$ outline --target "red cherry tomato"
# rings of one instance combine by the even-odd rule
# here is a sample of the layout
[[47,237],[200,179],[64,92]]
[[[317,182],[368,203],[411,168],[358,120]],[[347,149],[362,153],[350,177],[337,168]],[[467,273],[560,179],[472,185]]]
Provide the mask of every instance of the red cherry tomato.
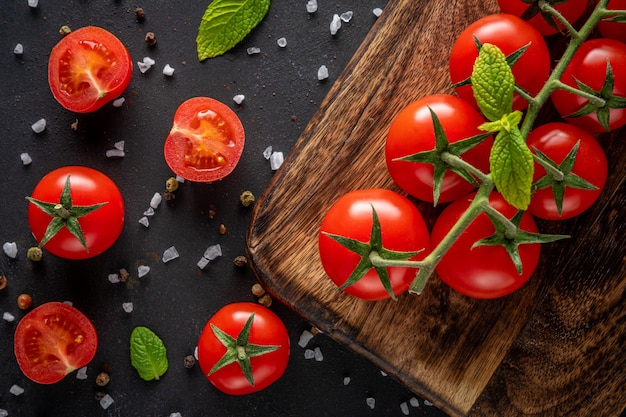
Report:
[[[539,7],[540,0],[529,1],[525,0],[498,0],[498,3],[503,13],[511,14],[523,18],[545,36],[551,35],[559,32],[547,19],[542,14]],[[545,2],[550,4],[556,10],[569,22],[573,24],[580,18],[586,9],[588,2],[587,0],[578,0],[556,1],[552,0]],[[552,18],[554,23],[563,31],[563,27],[556,18]],[[532,13],[527,20],[524,15],[526,13]],[[545,16],[550,16],[547,12]]]
[[[391,125],[386,140],[385,154],[388,171],[396,183],[407,193],[423,201],[433,202],[434,165],[429,163],[402,161],[397,158],[435,149],[435,136],[433,122],[429,108],[436,114],[444,130],[449,144],[483,133],[477,127],[486,121],[479,112],[463,100],[451,95],[437,94],[419,99],[408,105],[396,116]],[[467,194],[476,187],[452,171],[447,171],[444,177],[438,202],[448,202]],[[489,156],[493,139],[489,138],[461,155],[464,160],[484,172],[489,172]]]
[[[449,69],[452,83],[456,84],[468,79],[471,75],[478,52],[474,37],[478,38],[481,43],[489,43],[498,46],[506,56],[525,46],[529,45],[521,57],[511,68],[517,84],[532,95],[537,94],[549,76],[551,69],[551,63],[549,51],[541,34],[528,23],[516,16],[505,14],[494,14],[482,18],[469,25],[458,37],[451,50]],[[476,106],[471,84],[456,88],[457,95]],[[521,110],[527,107],[528,103],[521,97],[514,94],[513,110]]]
[[[60,257],[70,259],[84,259],[93,257],[100,254],[113,245],[122,232],[124,221],[124,205],[121,193],[113,181],[103,173],[90,168],[79,166],[68,166],[53,170],[42,178],[33,191],[31,197],[40,201],[52,204],[59,203],[68,178],[70,183],[71,206],[90,206],[102,203],[107,203],[83,216],[76,218],[84,236],[87,249],[83,246],[78,238],[69,231],[67,226],[62,227],[43,247],[51,253]],[[43,239],[51,222],[58,221],[31,202],[28,208],[28,221],[34,237],[39,243]],[[73,215],[77,212],[75,207],[68,211]]]
[[[589,189],[577,188],[566,185],[560,215],[553,194],[552,187],[539,189],[534,192],[528,210],[535,216],[543,219],[554,220],[570,218],[580,214],[587,209],[596,201],[605,185],[608,173],[608,163],[602,147],[592,135],[584,130],[570,124],[557,122],[543,125],[530,132],[527,139],[527,143],[533,153],[537,149],[555,163],[560,165],[577,143],[579,144],[576,160],[570,172],[586,181],[598,189]],[[535,166],[533,183],[547,175],[543,167],[535,161]],[[569,183],[566,178],[563,184]]]
[[95,355],[98,344],[98,338],[95,328],[92,323],[85,315],[75,308],[61,302],[50,302],[41,305],[27,313],[19,322],[16,328],[14,340],[14,350],[18,364],[24,375],[35,382],[42,384],[51,384],[59,381],[69,373],[88,364]]
[[120,40],[111,33],[99,27],[89,26],[73,31],[61,39],[51,51],[48,64],[48,82],[54,97],[62,106],[71,111],[79,113],[85,113],[95,111],[108,102],[120,96],[130,83],[132,72],[132,61],[130,55]]
[[195,97],[186,101],[179,106],[174,116],[173,126],[165,142],[164,152],[166,161],[172,171],[186,180],[198,182],[212,182],[223,178],[232,172],[236,166],[243,151],[245,138],[244,129],[239,118],[228,106],[214,99],[205,97]]
[[[598,28],[600,33],[603,37],[617,40],[626,43],[626,22],[613,21],[608,18],[603,20],[598,24]],[[617,10],[626,10],[626,0],[609,0],[607,7],[608,9]]]
[[[322,223],[318,239],[319,253],[324,270],[333,282],[339,286],[344,284],[361,259],[361,256],[338,243],[325,233],[338,235],[363,242],[369,242],[373,223],[372,205],[376,210],[380,223],[383,247],[390,250],[407,252],[422,251],[410,259],[415,260],[422,260],[430,252],[430,240],[427,228],[422,216],[413,203],[403,196],[390,190],[382,189],[353,190],[339,198],[328,211]],[[377,272],[372,268],[359,280],[344,289],[346,293],[365,300],[377,300],[390,298],[390,294],[385,289]],[[395,296],[407,290],[415,276],[417,270],[407,267],[386,267]]]
[[[239,302],[225,305],[211,317],[200,336],[198,343],[198,358],[200,367],[211,383],[222,392],[232,395],[243,395],[259,391],[266,388],[280,378],[286,370],[290,353],[290,341],[286,327],[277,315],[267,308],[259,304],[244,302]],[[248,357],[254,385],[252,385],[246,377],[240,365],[235,361],[213,372],[212,368],[222,359],[227,349],[217,337],[212,325],[224,332],[234,340],[238,338],[252,314],[253,317],[247,344],[275,348],[275,350],[256,356]],[[249,345],[246,349],[247,355],[253,350]]]
[[[494,235],[495,227],[486,214],[481,213],[459,237],[441,259],[435,270],[442,281],[458,292],[473,298],[486,299],[498,298],[516,291],[526,283],[535,270],[540,257],[540,244],[536,243],[519,245],[519,253],[522,264],[522,273],[519,275],[514,264],[504,247],[500,246],[480,246],[472,248],[476,241]],[[471,203],[473,196],[469,196],[453,202],[445,208],[436,220],[432,232],[432,243],[434,248],[439,244]],[[517,209],[507,203],[501,195],[493,192],[489,199],[489,204],[510,219],[517,213]],[[533,233],[538,232],[534,219],[527,211],[521,220],[520,229]]]
[[[573,87],[577,86],[576,80],[597,92],[601,91],[606,82],[607,62],[610,62],[613,76],[613,89],[607,93],[626,101],[626,44],[612,39],[596,38],[584,42],[575,53],[571,62],[565,70],[560,80],[564,83]],[[557,110],[567,121],[580,127],[592,133],[598,133],[616,129],[626,124],[626,108],[620,108],[620,105],[614,107],[610,104],[601,109],[580,117],[568,117],[583,108],[589,101],[581,96],[562,90],[557,90],[552,93],[551,98]],[[605,129],[599,121],[598,114],[607,111],[609,129]]]

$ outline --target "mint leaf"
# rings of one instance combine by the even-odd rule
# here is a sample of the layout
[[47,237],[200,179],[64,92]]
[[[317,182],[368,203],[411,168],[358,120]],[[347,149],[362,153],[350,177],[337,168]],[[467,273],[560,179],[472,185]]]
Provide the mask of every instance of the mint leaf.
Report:
[[131,364],[138,372],[140,377],[147,381],[155,379],[157,380],[167,371],[168,367],[167,351],[162,341],[156,334],[146,327],[138,326],[133,329],[130,339],[130,352]]
[[481,111],[488,120],[493,121],[501,119],[503,115],[512,112],[513,94],[515,87],[515,81],[510,67],[504,54],[497,46],[485,42],[480,49],[478,57],[474,64],[471,80],[474,96]]
[[533,156],[528,148],[522,135],[518,127],[514,126],[507,130],[501,130],[495,138],[490,157],[490,167],[491,173],[495,186],[502,195],[510,204],[519,209],[525,210],[530,202],[532,181],[534,168]]
[[223,54],[235,46],[247,36],[261,21],[269,10],[270,0],[213,0],[205,11],[200,24],[196,40],[198,57],[199,61],[218,56]]

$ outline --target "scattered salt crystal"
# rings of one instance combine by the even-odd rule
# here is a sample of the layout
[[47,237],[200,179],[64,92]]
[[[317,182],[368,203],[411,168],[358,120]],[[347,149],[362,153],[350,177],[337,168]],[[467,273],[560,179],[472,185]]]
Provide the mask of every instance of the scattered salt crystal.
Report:
[[318,7],[317,0],[309,0],[306,5],[306,9],[308,13],[314,13],[316,12]]
[[344,386],[348,385],[351,381],[351,378],[349,376],[345,376],[343,379],[343,384]]
[[125,99],[124,97],[120,97],[120,98],[115,99],[112,103],[113,106],[118,108],[122,106],[125,101]]
[[179,257],[179,253],[173,245],[165,250],[162,257],[162,262],[166,263],[170,261]]
[[138,277],[140,278],[148,274],[150,270],[150,267],[145,265],[140,265],[137,269],[138,273]]
[[12,385],[9,391],[12,394],[16,396],[18,396],[24,393],[24,389],[21,387],[15,384],[13,385]]
[[367,405],[370,409],[374,409],[375,407],[375,398],[371,397],[367,397],[366,399],[366,403]]
[[138,222],[145,227],[149,227],[149,221],[148,217],[144,216],[140,218]]
[[185,181],[185,179],[183,177],[176,175],[176,178],[179,183],[184,183]]
[[381,15],[383,10],[380,8],[374,8],[373,11],[372,11],[375,16],[378,17]]
[[198,348],[197,345],[194,349],[194,354],[193,354],[195,359],[198,360]]
[[152,66],[156,64],[155,60],[147,56],[143,58],[143,63],[147,65]]
[[0,409],[0,417],[8,417],[8,411],[4,409]]
[[6,255],[10,257],[11,258],[16,258],[17,254],[17,246],[15,242],[5,242],[3,245],[3,249]]
[[250,55],[257,54],[261,52],[260,48],[256,47],[250,47],[246,49],[249,56]]
[[175,69],[168,64],[167,63],[163,69],[163,74],[170,77],[173,76]]
[[18,55],[22,55],[24,50],[23,47],[23,46],[21,43],[17,43],[14,48],[14,54]]
[[334,13],[332,20],[330,24],[330,31],[331,35],[336,35],[338,31],[341,27],[341,19],[339,15],[335,14]]
[[207,266],[210,261],[204,257],[200,257],[202,258],[197,262],[197,266],[199,269],[203,269]]
[[270,157],[270,166],[272,170],[278,170],[283,163],[284,161],[284,157],[282,152],[273,152]]
[[320,81],[328,78],[329,74],[328,68],[324,65],[321,65],[318,70],[317,75],[318,80]]
[[348,22],[352,19],[353,15],[353,11],[346,11],[340,15],[341,20],[344,22]]
[[113,274],[109,274],[108,277],[109,282],[113,283],[117,283],[120,282],[119,277],[120,276],[116,273],[111,273]]
[[304,352],[304,358],[307,359],[312,359],[315,357],[315,353],[314,350],[310,349],[306,349]]
[[137,65],[141,73],[143,73],[147,72],[147,70],[151,68],[151,65],[149,65],[145,63],[141,62],[137,62]]
[[155,209],[158,207],[162,200],[162,196],[159,192],[155,193],[151,199],[150,203],[150,207],[154,209]]
[[413,407],[419,407],[419,400],[415,397],[411,397],[409,400],[409,404]]
[[4,312],[3,315],[3,319],[8,322],[13,322],[15,320],[15,316],[8,312]]
[[263,152],[263,157],[264,155],[265,159],[269,160],[272,153],[272,146],[268,146]]
[[126,302],[121,304],[123,309],[126,313],[130,313],[132,312],[134,307],[132,302]]
[[117,149],[111,149],[106,151],[106,157],[108,158],[119,157],[123,157],[125,156],[125,152],[123,150]]
[[85,380],[88,378],[87,371],[87,366],[85,366],[79,369],[78,370],[76,374],[76,378],[80,380]]
[[210,261],[215,259],[220,256],[222,256],[222,253],[221,246],[218,244],[214,245],[212,245],[208,247],[205,251],[203,256]]
[[387,376],[387,372],[386,374],[385,372],[381,370],[380,372],[383,377],[386,377]]
[[245,97],[243,94],[238,94],[233,97],[233,101],[237,104],[241,104],[244,101]]
[[66,301],[63,302],[63,303],[70,306],[73,306],[73,302],[68,300]]
[[316,361],[320,362],[324,360],[323,354],[320,348],[318,347],[317,346],[314,350],[314,357]]
[[28,165],[32,163],[32,159],[30,155],[27,153],[25,152],[20,154],[21,162],[22,160],[23,165]]
[[277,45],[282,48],[286,47],[287,45],[287,41],[285,37],[282,37],[277,40]]
[[38,0],[28,0],[28,5],[33,8],[36,8],[38,5]]
[[169,417],[182,417],[181,413],[177,412],[173,412],[175,413],[171,413]]
[[149,207],[143,214],[146,216],[153,216],[155,213],[154,209],[151,207]]
[[425,400],[423,401],[424,405],[429,406],[433,406],[433,403],[427,400]]
[[46,121],[44,118],[42,118],[32,124],[31,129],[36,133],[40,133],[44,131],[46,127],[47,122]]
[[122,140],[114,143],[114,147],[115,149],[124,150],[125,145],[125,141]]
[[100,405],[103,409],[107,409],[114,401],[112,397],[108,394],[107,394],[102,398],[100,400]]
[[407,402],[402,402],[400,405],[401,413],[402,411],[403,415],[409,415],[409,408]]
[[306,330],[304,330],[301,334],[299,338],[298,345],[303,348],[305,347],[314,336],[310,331]]

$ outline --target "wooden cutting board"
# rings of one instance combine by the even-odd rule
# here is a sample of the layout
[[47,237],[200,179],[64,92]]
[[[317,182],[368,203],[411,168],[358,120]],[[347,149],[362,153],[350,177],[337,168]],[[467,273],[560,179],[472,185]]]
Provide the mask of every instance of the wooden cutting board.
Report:
[[[402,295],[398,301],[365,302],[343,294],[326,278],[317,253],[317,235],[324,213],[340,195],[354,189],[380,187],[398,190],[385,170],[384,145],[386,132],[394,115],[410,101],[431,93],[449,92],[448,55],[455,38],[467,24],[488,13],[498,12],[496,1],[426,0],[390,0],[381,16],[316,113],[285,162],[255,206],[247,240],[249,254],[257,278],[275,298],[293,309],[328,335],[359,353],[453,416],[490,416],[543,415],[618,416],[626,404],[626,314],[625,223],[625,148],[624,131],[601,138],[610,162],[610,178],[601,199],[590,211],[571,221],[539,224],[545,232],[572,234],[572,239],[543,246],[541,264],[530,282],[521,290],[505,298],[488,301],[473,300],[457,294],[433,276],[422,295]],[[435,213],[426,204],[418,206],[431,223]]]

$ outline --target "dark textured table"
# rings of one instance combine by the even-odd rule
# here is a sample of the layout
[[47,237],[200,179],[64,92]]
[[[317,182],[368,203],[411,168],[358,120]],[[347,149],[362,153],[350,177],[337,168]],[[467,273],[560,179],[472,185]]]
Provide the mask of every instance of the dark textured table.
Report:
[[[269,388],[251,396],[231,397],[213,389],[198,367],[184,369],[183,357],[193,352],[199,335],[209,317],[226,303],[257,300],[250,290],[255,281],[251,271],[233,266],[234,257],[246,254],[245,239],[251,212],[239,203],[239,194],[246,189],[259,196],[274,173],[262,153],[268,146],[286,155],[376,19],[372,9],[385,6],[385,0],[320,2],[317,13],[306,13],[306,0],[274,1],[266,18],[239,46],[221,57],[201,63],[196,59],[195,40],[198,26],[208,1],[176,1],[152,0],[144,4],[122,0],[41,0],[36,8],[29,7],[27,0],[8,0],[0,9],[0,61],[2,65],[0,107],[0,166],[4,175],[3,197],[0,201],[0,243],[15,242],[19,250],[15,259],[0,253],[0,273],[8,278],[8,287],[0,292],[0,313],[10,312],[16,321],[0,320],[0,408],[12,416],[166,416],[178,412],[183,416],[404,416],[401,404],[407,402],[409,415],[436,416],[444,414],[419,398],[419,408],[409,404],[415,395],[362,358],[322,334],[315,337],[306,348],[320,348],[324,360],[307,359],[297,340],[310,325],[289,309],[276,303],[271,307],[286,323],[292,343],[290,363],[284,377]],[[109,251],[86,261],[69,261],[47,254],[39,265],[26,259],[26,249],[34,243],[27,224],[25,199],[43,175],[57,167],[76,164],[99,169],[116,181],[125,199],[126,222],[121,237]],[[230,105],[242,119],[247,135],[243,157],[232,175],[214,184],[183,183],[172,203],[161,203],[147,228],[138,223],[155,192],[161,193],[170,174],[161,151],[177,106],[190,96],[210,96]],[[73,29],[93,24],[111,31],[126,45],[135,63],[148,55],[157,63],[143,75],[136,66],[121,108],[108,105],[93,114],[79,115],[64,110],[53,98],[47,84],[47,58],[64,24]],[[17,322],[25,313],[17,308],[16,299],[21,292],[31,294],[36,305],[51,301],[70,301],[93,321],[99,334],[97,354],[87,368],[88,379],[77,379],[75,372],[56,385],[36,385],[21,374],[13,354],[13,335]],[[169,369],[160,381],[143,382],[130,364],[128,343],[131,330],[139,324],[150,328],[160,335],[168,349]],[[202,271],[195,267],[207,246],[220,243],[224,255]],[[353,10],[353,17],[332,37],[329,28],[333,15]],[[133,286],[109,282],[108,275],[125,268],[135,277]],[[95,384],[95,377],[103,367],[110,367],[111,382],[102,389]],[[124,140],[124,158],[107,158],[105,152]],[[174,245],[181,257],[165,264],[161,260],[162,252]],[[114,401],[105,411],[95,398],[98,391],[107,392]],[[48,122],[45,131],[36,135],[30,126],[43,117]],[[322,64],[329,69],[329,79],[318,82],[317,71]],[[143,40],[147,31],[156,34],[157,44],[150,47]],[[137,280],[137,269],[142,264],[151,268],[147,276]],[[172,78],[161,74],[166,63],[176,69]],[[143,7],[146,19],[137,21],[135,6]],[[27,152],[33,163],[24,166],[19,155]],[[246,96],[241,106],[232,101],[237,93]],[[121,306],[132,301],[135,310],[128,314]],[[20,396],[10,392],[14,384],[25,390]],[[25,50],[20,56],[12,53],[18,42]],[[248,47],[260,47],[260,54],[248,55]],[[369,396],[377,402],[372,410],[365,401]],[[282,36],[288,41],[284,49],[276,44]],[[224,236],[217,231],[221,223],[228,228]],[[78,119],[77,130],[70,127]]]

